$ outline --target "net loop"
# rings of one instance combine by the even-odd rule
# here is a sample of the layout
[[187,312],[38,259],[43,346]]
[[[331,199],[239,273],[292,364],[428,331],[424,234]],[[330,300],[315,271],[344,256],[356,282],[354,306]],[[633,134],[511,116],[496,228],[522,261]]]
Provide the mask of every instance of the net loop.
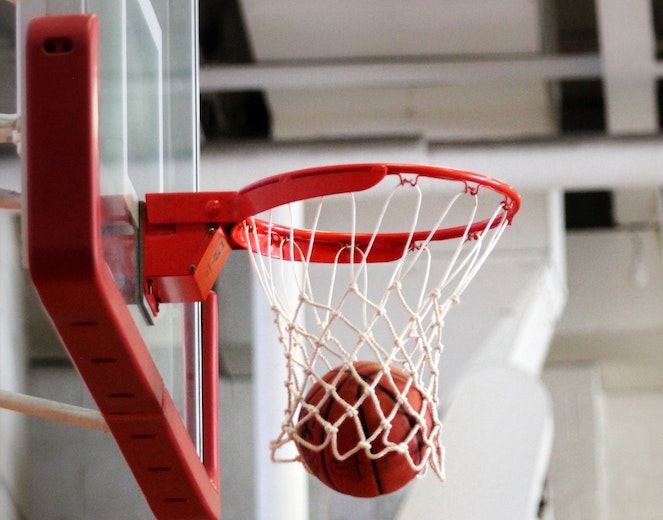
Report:
[[413,176],[415,177],[409,177],[404,174],[399,174],[399,177],[401,185],[402,185],[408,184],[413,187],[417,186],[420,176],[418,175]]
[[[441,441],[442,426],[439,414],[439,366],[444,348],[443,336],[446,314],[460,302],[461,296],[495,247],[519,205],[513,193],[494,180],[469,173],[444,170],[442,176],[432,167],[384,166],[389,173],[379,185],[379,196],[367,196],[362,192],[329,194],[247,218],[232,231],[237,241],[246,245],[254,272],[271,305],[285,353],[287,402],[280,433],[271,444],[273,461],[299,461],[299,457],[283,456],[285,446],[294,443],[313,451],[332,450],[336,459],[344,460],[360,451],[373,460],[397,451],[417,473],[432,470],[440,479],[444,479],[444,451]],[[372,431],[364,431],[359,417],[365,405],[378,412],[379,418]],[[326,433],[317,443],[302,435],[302,427],[311,420]],[[398,438],[392,438],[396,415],[406,413],[412,426]],[[348,403],[338,386],[350,376],[359,393]],[[355,445],[341,449],[338,435],[354,427]],[[371,362],[380,369],[369,379],[356,368],[358,362]],[[386,408],[379,395],[382,391],[394,396],[394,405]],[[332,419],[327,412],[331,406],[344,412]],[[411,451],[413,438],[423,447],[416,454]],[[316,392],[317,401],[310,401],[310,392]],[[330,233],[329,228],[344,230]]]
[[474,196],[478,195],[480,187],[480,185],[472,185],[466,182],[465,186],[466,192],[470,195]]

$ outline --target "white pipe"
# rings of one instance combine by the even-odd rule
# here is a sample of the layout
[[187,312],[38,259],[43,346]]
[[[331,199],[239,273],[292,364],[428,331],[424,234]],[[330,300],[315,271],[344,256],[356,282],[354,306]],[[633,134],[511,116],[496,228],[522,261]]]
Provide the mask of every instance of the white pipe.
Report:
[[558,79],[585,79],[599,77],[601,72],[599,57],[595,54],[578,54],[580,55],[550,56],[541,55],[485,60],[453,61],[438,59],[412,59],[408,61],[380,60],[360,62],[258,64],[244,65],[204,66],[200,69],[200,92],[247,90],[344,88],[433,86],[454,83],[468,84],[506,78],[511,80],[519,78],[547,80]]
[[392,140],[360,140],[283,144],[251,141],[244,143],[233,143],[227,146],[215,147],[203,147],[200,166],[201,191],[240,189],[250,183],[275,174],[310,167],[348,163],[385,162],[422,163],[426,161],[427,147],[424,141],[416,139],[394,139]]
[[100,412],[94,410],[59,402],[4,390],[0,390],[0,408],[6,409],[45,419],[66,423],[74,426],[87,428],[105,432],[109,432],[109,427]]
[[645,138],[598,138],[546,141],[510,144],[454,146],[434,145],[429,148],[429,159],[435,164],[472,170],[496,177],[521,189],[544,190],[553,188],[576,189],[604,189],[660,186],[663,182],[663,143],[659,137]]
[[385,140],[357,140],[350,142],[326,142],[283,144],[255,143],[236,144],[230,147],[204,147],[201,162],[201,186],[203,190],[234,190],[270,175],[313,166],[363,162],[390,162],[431,164],[468,170],[486,174],[503,180],[520,190],[575,189],[607,189],[625,187],[650,187],[663,185],[663,142],[658,136],[625,138],[584,138],[542,141],[464,144],[437,144],[415,139]]

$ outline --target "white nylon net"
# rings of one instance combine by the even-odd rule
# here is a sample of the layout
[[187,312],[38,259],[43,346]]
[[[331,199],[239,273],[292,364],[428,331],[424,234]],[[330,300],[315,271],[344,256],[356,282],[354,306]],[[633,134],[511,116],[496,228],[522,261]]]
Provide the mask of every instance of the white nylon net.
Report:
[[[252,218],[243,223],[249,250],[273,251],[269,256],[249,252],[254,271],[273,309],[287,365],[287,405],[280,433],[271,446],[274,461],[299,460],[279,455],[283,447],[292,442],[313,451],[332,449],[338,461],[362,451],[373,460],[395,451],[405,455],[414,471],[423,473],[429,468],[443,480],[444,452],[441,442],[442,427],[438,413],[438,376],[445,318],[497,243],[508,223],[503,217],[504,196],[463,182],[413,181],[402,176],[393,180],[378,202],[359,193],[330,196],[307,202],[305,224],[312,232],[308,244],[297,243],[294,233],[285,237],[271,232],[277,213],[291,222],[278,222],[291,227],[302,227],[296,216],[299,209],[280,209],[259,216],[268,222],[266,237],[259,237]],[[397,409],[408,409],[413,432],[423,447],[415,457],[407,448],[407,439],[390,440],[388,433],[394,410],[382,410],[377,431],[365,431],[356,419],[366,402],[379,403],[375,386],[382,375],[396,395]],[[389,262],[367,263],[373,241],[360,250],[352,237],[361,232],[374,235],[396,231],[408,233],[399,259]],[[330,229],[347,231],[350,240],[339,244],[335,262],[315,263],[309,260],[317,236]],[[350,400],[335,388],[341,376],[322,378],[339,367],[356,379],[362,394]],[[348,450],[336,437],[343,421],[357,422],[356,443]],[[367,381],[353,368],[356,361],[377,362],[383,371],[375,379]],[[443,227],[455,226],[462,221],[465,231],[459,239],[433,241],[432,234]],[[314,442],[302,435],[302,423],[313,420],[320,424],[326,434]],[[400,370],[410,378],[405,386],[393,383],[390,366]],[[330,422],[326,412],[332,400],[346,412]],[[324,389],[324,398],[312,404],[305,399],[315,385]],[[415,410],[407,398],[412,386],[422,395],[422,401]],[[487,219],[487,226],[478,232],[468,233],[472,223]],[[410,236],[423,229],[431,231],[426,238],[415,243]],[[356,253],[348,261],[347,252],[354,249]],[[345,252],[346,264],[339,261]]]

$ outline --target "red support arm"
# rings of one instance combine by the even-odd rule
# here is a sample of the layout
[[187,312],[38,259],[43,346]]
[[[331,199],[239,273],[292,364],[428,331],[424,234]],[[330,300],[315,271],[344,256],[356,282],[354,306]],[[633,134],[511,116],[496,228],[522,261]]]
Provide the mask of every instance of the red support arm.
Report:
[[210,462],[203,465],[104,258],[101,239],[101,200],[99,192],[99,168],[97,90],[98,31],[96,17],[89,15],[39,17],[30,23],[26,56],[26,90],[27,228],[29,267],[37,291],[65,346],[109,426],[153,512],[158,519],[219,519],[220,497],[215,469]]

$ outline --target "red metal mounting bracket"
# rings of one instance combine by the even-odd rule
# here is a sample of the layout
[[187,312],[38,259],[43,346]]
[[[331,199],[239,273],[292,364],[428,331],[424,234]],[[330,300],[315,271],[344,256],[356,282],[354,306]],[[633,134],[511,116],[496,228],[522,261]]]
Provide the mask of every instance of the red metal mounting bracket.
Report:
[[204,301],[212,288],[232,248],[226,233],[226,227],[233,215],[223,213],[222,208],[232,207],[236,192],[216,193],[182,193],[148,194],[142,211],[143,287],[146,300],[154,316],[158,313],[160,303]]

